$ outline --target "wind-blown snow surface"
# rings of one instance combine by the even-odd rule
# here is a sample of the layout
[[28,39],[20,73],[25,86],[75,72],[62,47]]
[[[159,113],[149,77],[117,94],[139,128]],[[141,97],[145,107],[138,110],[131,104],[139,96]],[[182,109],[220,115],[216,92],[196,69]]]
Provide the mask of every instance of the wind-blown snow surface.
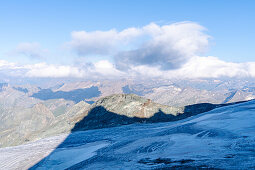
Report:
[[[75,169],[79,168],[90,169],[154,169],[168,167],[204,167],[226,169],[255,169],[255,101],[248,102],[219,108],[212,111],[176,122],[148,124],[136,124],[112,128],[99,129],[73,133],[68,136],[62,135],[37,141],[24,145],[0,149],[0,169],[24,169],[30,167],[41,169],[58,169],[71,168]],[[36,163],[46,156],[44,160],[37,164]]]

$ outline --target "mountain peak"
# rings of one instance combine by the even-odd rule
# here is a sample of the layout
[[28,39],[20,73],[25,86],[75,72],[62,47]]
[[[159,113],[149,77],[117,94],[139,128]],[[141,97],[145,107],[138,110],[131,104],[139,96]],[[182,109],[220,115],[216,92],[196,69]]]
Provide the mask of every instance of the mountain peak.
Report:
[[153,102],[149,99],[146,99],[137,95],[133,94],[117,94],[113,95],[102,98],[92,105],[92,107],[102,106],[103,107],[107,110],[118,114],[123,115],[130,117],[149,118],[153,116],[156,113],[160,111],[164,112],[166,114],[170,114],[175,115],[183,113],[184,109],[180,107],[173,107],[165,105],[158,104]]

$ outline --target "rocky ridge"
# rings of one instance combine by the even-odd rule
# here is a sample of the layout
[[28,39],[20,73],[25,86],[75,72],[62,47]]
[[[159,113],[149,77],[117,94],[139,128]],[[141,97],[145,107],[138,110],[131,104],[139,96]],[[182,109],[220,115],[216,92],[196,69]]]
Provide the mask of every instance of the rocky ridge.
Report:
[[59,115],[53,114],[53,112],[42,103],[36,104],[32,108],[16,110],[6,115],[2,115],[1,118],[0,147],[11,146],[21,144],[39,139],[64,133],[69,133],[73,131],[86,130],[111,127],[135,123],[149,123],[173,121],[181,119],[204,112],[211,110],[219,106],[218,105],[208,104],[200,104],[182,107],[173,107],[152,102],[150,99],[146,99],[134,94],[116,94],[99,99],[98,101],[91,105],[83,101],[80,102],[68,108],[67,111]]

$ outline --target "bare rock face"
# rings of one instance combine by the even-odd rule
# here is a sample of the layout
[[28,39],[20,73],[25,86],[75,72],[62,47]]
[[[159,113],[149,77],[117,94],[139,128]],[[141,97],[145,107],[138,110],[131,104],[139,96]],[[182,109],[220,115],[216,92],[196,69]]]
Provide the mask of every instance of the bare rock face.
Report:
[[39,131],[36,133],[34,133],[33,138],[30,139],[33,140],[34,140],[47,137],[56,135],[64,133],[70,133],[76,123],[88,113],[88,111],[91,107],[91,105],[83,101],[82,101],[72,106],[66,113],[59,115],[61,116],[56,117],[54,121],[45,128],[43,128]]
[[76,131],[94,129],[111,127],[130,124],[135,123],[150,123],[163,122],[174,121],[182,119],[201,113],[208,111],[221,106],[207,103],[204,103],[182,107],[174,107],[155,103],[148,99],[132,94],[116,94],[99,99],[96,103],[92,104],[90,109],[74,119],[76,123],[71,131]]
[[45,105],[41,104],[37,104],[31,108],[25,109],[20,109],[22,110],[17,109],[11,110],[10,113],[1,119],[1,132],[0,145],[1,147],[6,146],[16,145],[24,143],[25,141],[29,141],[32,135],[45,128],[53,123],[55,119],[55,117],[52,113]]
[[91,105],[83,101],[80,102],[75,105],[69,110],[68,111],[66,114],[66,116],[71,118],[71,117],[79,115],[87,111],[91,106]]
[[153,116],[156,113],[160,111],[164,112],[166,114],[170,114],[175,115],[182,114],[184,110],[180,107],[173,107],[165,105],[158,104],[153,102],[149,99],[146,99],[137,95],[133,94],[116,94],[118,95],[113,95],[106,97],[102,98],[92,105],[92,109],[94,107],[100,106],[104,107],[107,111],[113,112],[120,115],[124,115],[128,117],[149,118]]
[[97,102],[91,105],[91,109],[86,112],[82,116],[77,119],[77,122],[72,130],[74,131],[103,128],[129,124],[136,123],[144,123],[148,122],[149,123],[158,122],[171,121],[175,119],[179,115],[184,113],[184,108],[178,107],[174,107],[158,104],[153,102],[149,99],[146,99],[137,95],[131,94],[116,94],[99,99]]

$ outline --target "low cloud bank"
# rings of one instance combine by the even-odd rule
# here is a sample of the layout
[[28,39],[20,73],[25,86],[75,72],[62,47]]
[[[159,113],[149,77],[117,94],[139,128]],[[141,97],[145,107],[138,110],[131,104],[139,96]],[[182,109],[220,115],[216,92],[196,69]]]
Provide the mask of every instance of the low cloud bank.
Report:
[[176,78],[182,79],[187,78],[214,78],[227,77],[234,78],[232,77],[243,78],[255,78],[255,62],[239,63],[225,62],[216,57],[208,56],[210,57],[202,57],[196,56],[192,58],[181,67],[177,69],[171,70],[163,70],[159,67],[148,66],[146,65],[133,66],[129,69],[124,71],[122,70],[118,70],[114,64],[106,60],[102,60],[95,63],[90,63],[83,67],[64,65],[50,65],[45,63],[41,63],[30,65],[20,65],[1,60],[0,63],[0,69],[2,73],[11,74],[11,76],[27,77],[60,78],[62,77],[79,78],[137,78],[141,77],[148,78],[163,78],[167,79]]

